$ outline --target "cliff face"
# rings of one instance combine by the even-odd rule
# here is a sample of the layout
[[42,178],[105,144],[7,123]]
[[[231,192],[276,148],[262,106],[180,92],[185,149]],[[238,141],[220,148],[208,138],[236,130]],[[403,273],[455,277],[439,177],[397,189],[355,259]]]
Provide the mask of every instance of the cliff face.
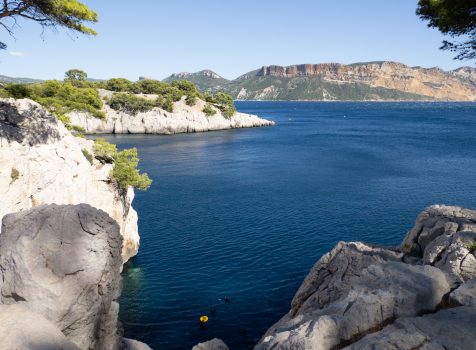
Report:
[[1,99],[0,104],[0,167],[0,190],[2,201],[0,208],[0,218],[9,213],[28,209],[43,204],[71,204],[86,203],[103,210],[118,222],[123,239],[122,255],[124,262],[136,254],[139,246],[139,239],[137,223],[137,214],[131,205],[134,194],[132,188],[123,194],[112,184],[107,182],[112,166],[107,164],[104,165],[92,158],[90,163],[85,154],[92,154],[93,142],[72,136],[68,130],[54,117],[50,115],[38,104],[29,100]]
[[339,243],[333,250],[322,257],[311,270],[292,301],[290,312],[268,330],[255,349],[328,350],[332,349],[365,350],[377,349],[388,350],[419,349],[476,349],[472,334],[476,329],[476,262],[474,246],[476,239],[476,212],[458,207],[434,206],[424,211],[418,218],[414,228],[408,233],[399,250],[386,249],[361,243]]
[[[82,113],[74,112],[69,114],[72,124],[83,128],[88,133],[95,134],[106,133],[127,134],[131,133],[150,134],[168,134],[202,132],[208,131],[238,128],[258,127],[274,125],[274,122],[259,118],[259,117],[238,112],[231,117],[225,117],[218,109],[216,114],[211,116],[207,116],[202,112],[205,102],[199,99],[194,106],[187,106],[183,98],[182,100],[174,104],[174,111],[173,113],[157,108],[147,112],[142,112],[135,115],[115,111],[106,104],[104,104],[104,110],[106,114],[105,120],[90,117],[87,113]],[[100,89],[100,93],[103,98],[111,95],[113,93]]]
[[427,100],[476,101],[476,69],[471,67],[464,67],[451,71],[447,71],[437,68],[410,67],[396,62],[370,62],[345,65],[336,63],[320,64],[306,64],[287,66],[265,66],[257,70],[247,73],[232,81],[224,82],[203,82],[192,75],[182,79],[193,80],[202,91],[221,91],[231,94],[235,99],[250,100],[366,100]]
[[[118,326],[118,316],[119,306],[116,301],[120,294],[120,271],[122,266],[121,249],[122,238],[118,224],[106,213],[85,204],[73,206],[44,205],[3,217],[0,239],[0,320],[5,321],[0,324],[1,349],[90,349],[113,350],[123,349],[132,344],[140,344],[122,340]],[[149,349],[142,343],[142,349]]]
[[428,99],[457,100],[472,101],[476,100],[476,91],[475,78],[476,70],[468,67],[453,71],[446,72],[438,68],[431,68],[409,67],[400,63],[392,62],[373,63],[349,65],[337,64],[307,64],[284,67],[278,66],[265,66],[258,71],[257,77],[297,78],[301,77],[312,78],[319,78],[326,82],[345,84],[355,83],[367,85],[371,87],[379,87],[428,97]]

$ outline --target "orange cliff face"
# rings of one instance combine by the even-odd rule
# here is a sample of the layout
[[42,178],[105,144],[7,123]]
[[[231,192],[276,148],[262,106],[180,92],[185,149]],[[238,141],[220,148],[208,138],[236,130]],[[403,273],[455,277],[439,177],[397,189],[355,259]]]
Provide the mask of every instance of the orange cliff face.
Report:
[[359,64],[345,65],[336,63],[322,64],[303,64],[284,67],[280,66],[264,66],[257,73],[258,77],[296,78],[301,77],[316,77],[326,81],[337,83],[362,83],[374,87],[382,87],[427,96],[432,99],[476,101],[476,69],[469,67],[465,67],[452,71],[444,71],[438,68],[432,68],[410,67],[400,63],[392,62],[371,62]]

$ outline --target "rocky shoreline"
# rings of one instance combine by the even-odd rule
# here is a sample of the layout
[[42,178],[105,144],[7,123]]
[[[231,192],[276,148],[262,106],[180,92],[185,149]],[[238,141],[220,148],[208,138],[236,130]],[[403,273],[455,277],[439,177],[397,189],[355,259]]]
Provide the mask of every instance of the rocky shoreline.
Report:
[[274,349],[312,349],[316,350],[333,349],[360,350],[369,349],[476,349],[476,344],[472,336],[476,330],[476,260],[473,246],[476,241],[476,211],[455,207],[437,205],[428,208],[419,215],[413,228],[404,239],[400,247],[393,249],[378,247],[359,242],[351,243],[340,242],[333,250],[322,257],[311,270],[293,299],[290,312],[268,330],[257,345],[255,350]]
[[[148,345],[122,337],[117,302],[121,291],[120,274],[123,263],[136,254],[139,246],[137,215],[131,206],[133,190],[121,191],[108,180],[111,164],[104,164],[86,154],[92,151],[92,142],[74,136],[41,106],[30,100],[2,99],[0,103],[0,190],[2,194],[0,244],[0,338],[4,349],[63,349],[148,350]],[[341,242],[315,264],[292,300],[290,311],[266,332],[256,346],[254,350],[347,350],[476,349],[473,335],[476,330],[476,211],[454,206],[435,205],[423,210],[399,247],[381,247],[360,242]],[[199,350],[227,350],[227,346],[220,340],[214,339],[193,348]]]
[[[476,211],[452,206],[435,205],[424,210],[418,217],[414,226],[407,234],[400,247],[392,248],[379,247],[360,242],[340,243],[317,262],[305,279],[292,301],[290,311],[266,332],[254,349],[259,350],[375,350],[431,350],[471,350],[476,349],[474,338],[476,326]],[[215,339],[196,347],[201,350],[222,350],[227,348],[224,344]]]
[[[189,133],[213,131],[230,129],[272,126],[275,122],[260,118],[258,116],[237,112],[232,117],[225,117],[217,108],[215,115],[207,116],[202,110],[206,103],[199,98],[194,106],[188,106],[185,101],[185,97],[181,100],[174,103],[174,112],[168,112],[160,108],[156,108],[147,112],[140,112],[134,115],[128,113],[115,111],[105,102],[103,109],[107,118],[103,119],[95,118],[86,113],[78,112],[72,112],[68,114],[71,120],[71,124],[84,129],[86,134],[159,134],[168,135],[180,133]],[[104,90],[99,90],[100,96],[104,99],[111,96],[112,92]],[[152,95],[144,95],[144,97],[155,97]]]

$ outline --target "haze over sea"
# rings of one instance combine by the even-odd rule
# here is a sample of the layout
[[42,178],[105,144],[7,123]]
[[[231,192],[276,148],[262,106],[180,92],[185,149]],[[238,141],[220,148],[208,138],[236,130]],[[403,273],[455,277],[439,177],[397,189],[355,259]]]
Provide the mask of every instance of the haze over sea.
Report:
[[[219,336],[233,349],[250,349],[268,328],[289,310],[290,301],[312,265],[339,241],[361,240],[384,245],[397,245],[412,225],[417,214],[428,205],[442,203],[476,208],[476,103],[237,102],[238,111],[256,114],[278,122],[275,127],[165,136],[128,135],[106,137],[122,147],[138,147],[141,158],[141,167],[155,181],[149,192],[138,192],[133,206],[138,210],[141,245],[139,254],[124,269],[124,288],[121,300],[121,317],[126,335],[145,342],[155,349],[189,349],[197,343]],[[198,319],[201,314],[211,317],[206,329],[200,329]],[[232,302],[224,304],[225,295]]]

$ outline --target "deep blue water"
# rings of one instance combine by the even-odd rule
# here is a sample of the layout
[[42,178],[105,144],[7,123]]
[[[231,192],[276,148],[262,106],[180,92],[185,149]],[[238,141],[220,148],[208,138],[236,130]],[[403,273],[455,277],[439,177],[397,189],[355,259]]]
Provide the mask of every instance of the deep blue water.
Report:
[[[169,136],[151,136],[133,135],[108,137],[122,147],[138,146],[141,158],[141,167],[155,182],[148,192],[138,192],[133,205],[138,212],[142,245],[139,254],[124,270],[124,287],[121,302],[121,315],[126,335],[150,344],[155,349],[189,349],[196,343],[216,337],[223,339],[233,349],[249,349],[270,326],[288,311],[290,301],[311,266],[340,240],[359,240],[388,245],[398,244],[421,210],[430,204],[442,203],[476,207],[476,103],[332,103],[238,102],[239,111],[252,113],[277,121],[276,127]],[[200,329],[198,319],[201,314],[209,315],[210,321],[205,330]],[[226,296],[233,302],[226,304],[219,300]]]

